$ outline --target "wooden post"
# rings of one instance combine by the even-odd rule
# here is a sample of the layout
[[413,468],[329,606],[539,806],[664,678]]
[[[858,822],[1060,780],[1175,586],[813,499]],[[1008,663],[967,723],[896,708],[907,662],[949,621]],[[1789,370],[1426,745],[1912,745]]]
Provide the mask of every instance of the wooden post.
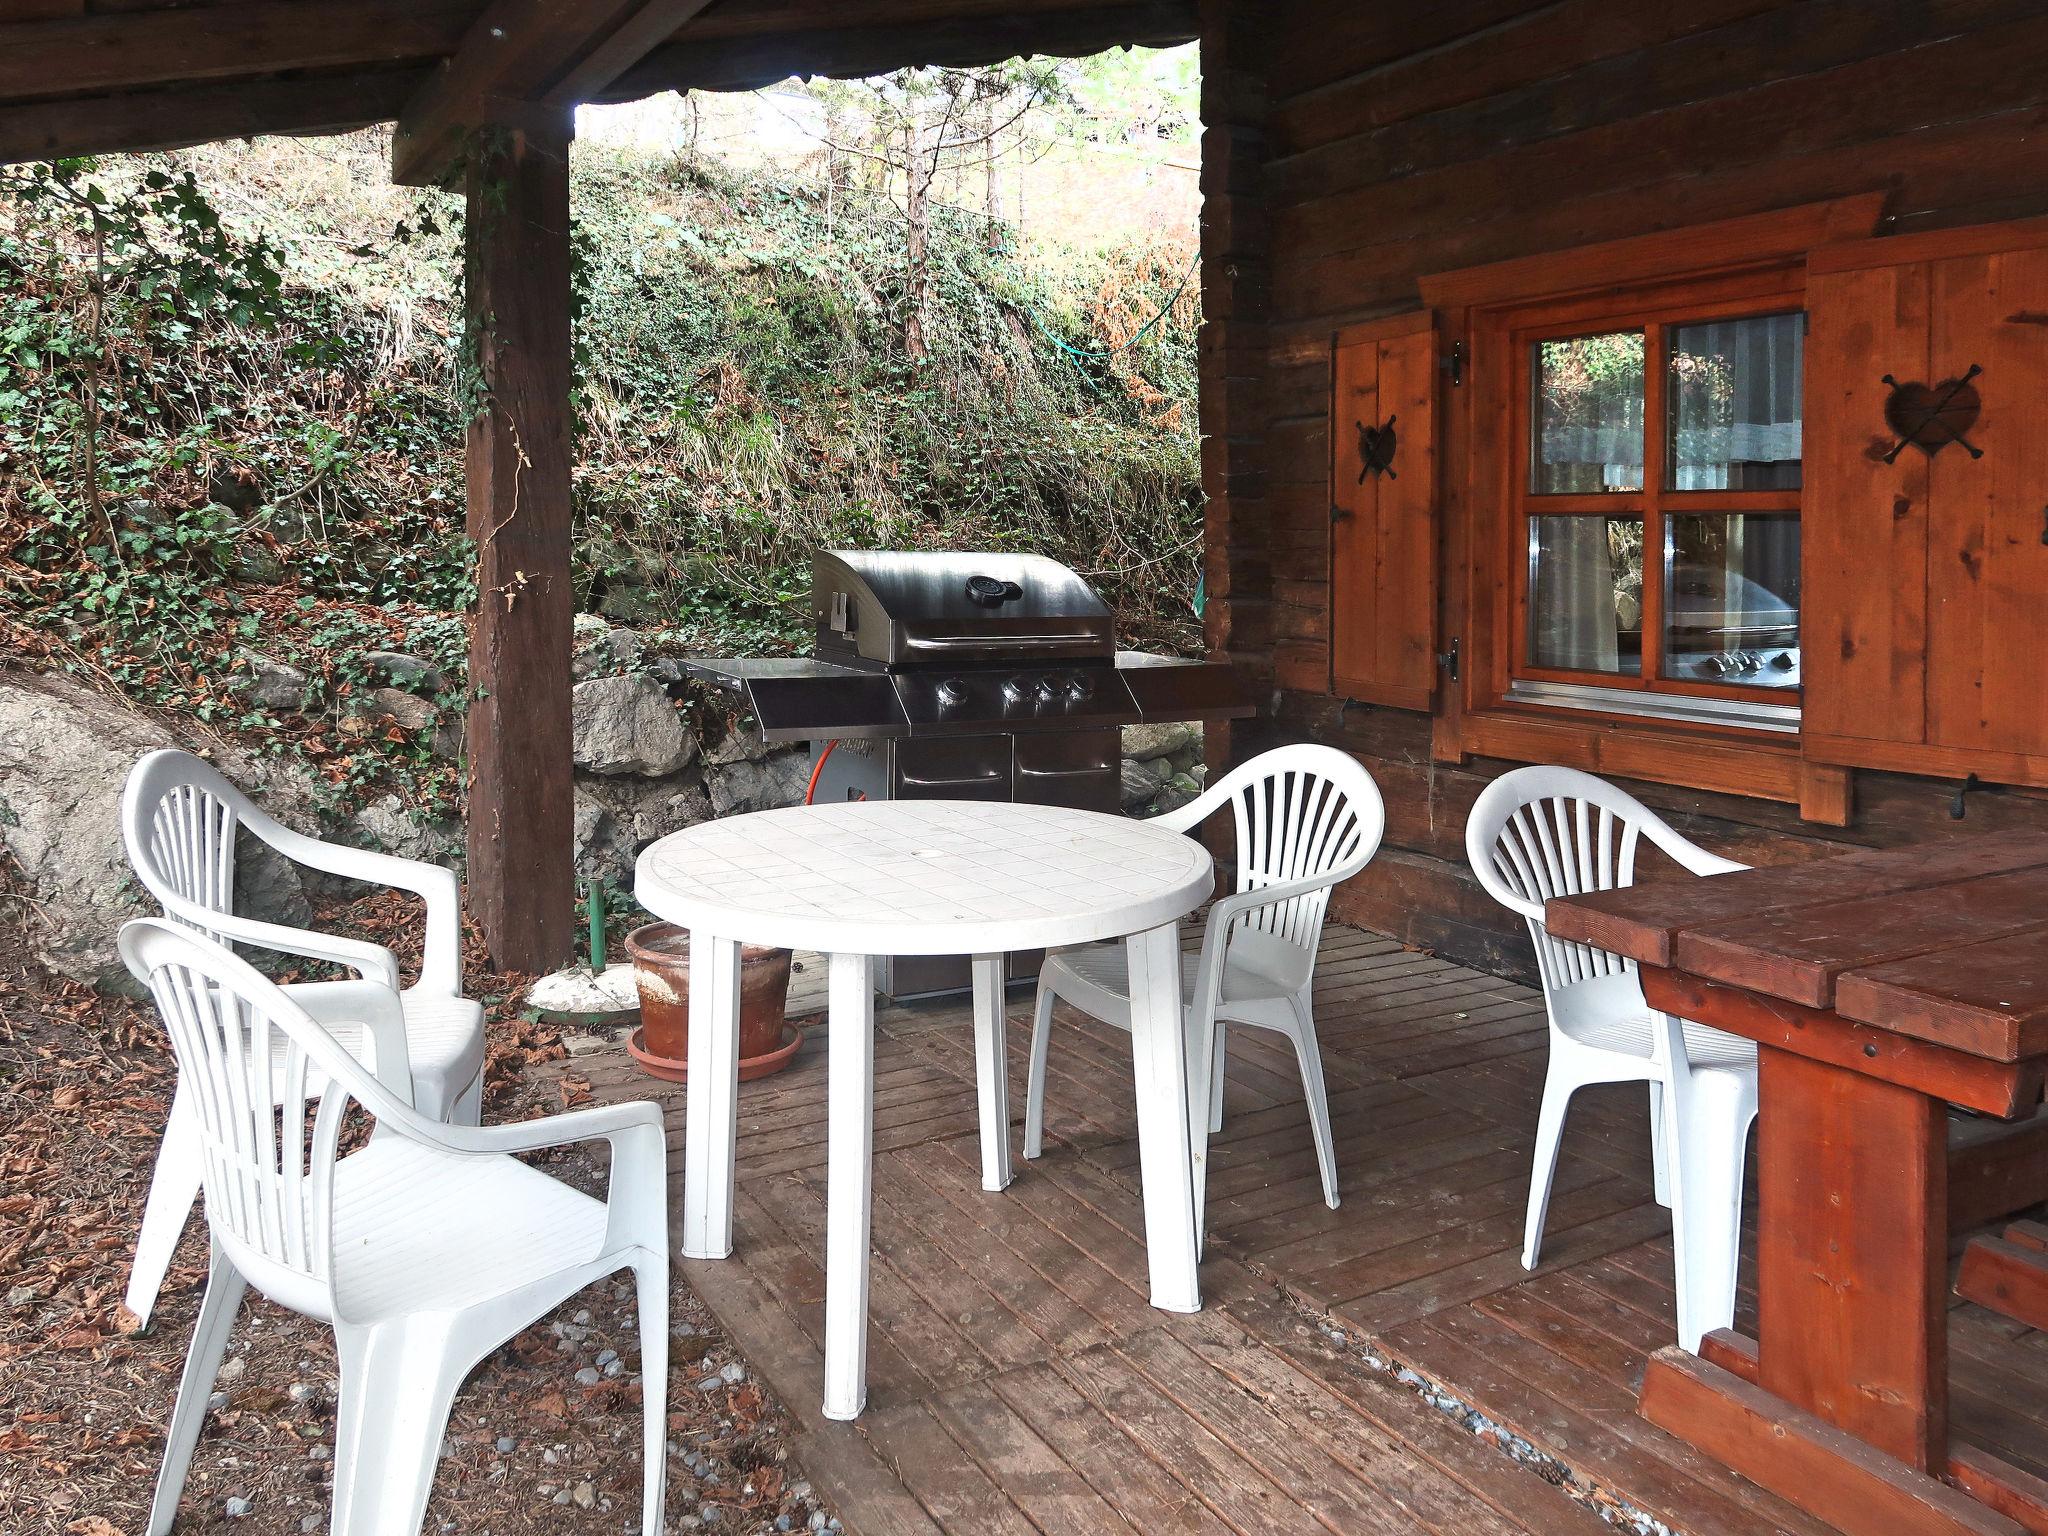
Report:
[[468,530],[477,547],[478,607],[470,654],[467,822],[469,900],[498,969],[548,971],[571,958],[574,934],[573,801],[570,690],[572,595],[570,557],[571,333],[568,148],[573,129],[567,110],[544,110],[515,125],[482,130],[466,163],[466,325],[462,385],[473,414],[467,432]]

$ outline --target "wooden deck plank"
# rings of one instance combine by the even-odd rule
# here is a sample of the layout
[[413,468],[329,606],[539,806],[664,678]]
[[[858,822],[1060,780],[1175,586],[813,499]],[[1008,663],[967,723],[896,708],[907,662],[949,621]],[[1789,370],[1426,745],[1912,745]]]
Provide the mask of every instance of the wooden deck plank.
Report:
[[1155,1536],[1224,1536],[1230,1529],[1183,1484],[1166,1474],[1069,1382],[1046,1366],[1033,1366],[992,1378],[989,1385],[1136,1531]]
[[1180,1480],[1212,1511],[1239,1532],[1292,1536],[1319,1536],[1331,1529],[1162,1392],[1122,1355],[1105,1346],[1059,1358],[1056,1369],[1089,1401],[1118,1424],[1156,1464]]
[[[1286,1045],[1240,1029],[1232,1035],[1225,1129],[1212,1140],[1203,1314],[1176,1317],[1149,1307],[1127,1036],[1064,1010],[1051,1057],[1048,1149],[999,1194],[981,1190],[972,1039],[963,998],[884,1008],[877,1017],[877,1152],[869,1414],[853,1426],[821,1419],[826,1037],[817,1030],[785,1074],[742,1087],[735,1259],[684,1267],[764,1383],[789,1404],[798,1428],[791,1450],[849,1529],[867,1536],[987,1531],[1218,1533],[1415,1531],[1587,1536],[1606,1525],[1578,1503],[1366,1360],[1362,1348],[1400,1361],[1572,1465],[1580,1476],[1689,1533],[1817,1535],[1821,1528],[1635,1416],[1632,1389],[1646,1356],[1673,1340],[1669,1215],[1651,1201],[1646,1094],[1634,1084],[1588,1089],[1573,1101],[1540,1270],[1522,1271],[1518,1248],[1546,1042],[1538,994],[1354,931],[1331,928],[1316,990],[1344,1204],[1325,1207],[1297,1077]],[[2048,1338],[1960,1303],[1951,1311],[1956,1415],[1962,1432],[2017,1460],[2048,1440]],[[680,1132],[683,1092],[641,1077],[618,1054],[578,1060],[597,1098],[657,1097]],[[1013,1123],[1021,1118],[1029,1039],[1029,994],[1008,1004]],[[1754,1316],[1753,1265],[1744,1265],[1737,1317]]]

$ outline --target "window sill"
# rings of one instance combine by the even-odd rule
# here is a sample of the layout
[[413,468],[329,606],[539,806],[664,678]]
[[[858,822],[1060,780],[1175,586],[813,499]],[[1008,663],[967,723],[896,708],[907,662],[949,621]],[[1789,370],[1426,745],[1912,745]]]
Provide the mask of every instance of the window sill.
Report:
[[1801,728],[1801,709],[1797,701],[1780,704],[1582,684],[1518,679],[1509,686],[1508,703],[1547,712],[1561,710],[1654,725],[1730,729],[1796,738]]
[[1461,753],[1525,762],[1555,763],[1598,774],[1799,805],[1817,802],[1813,783],[1795,734],[1665,722],[1543,705],[1506,702],[1485,710],[1468,710],[1457,723],[1456,746]]

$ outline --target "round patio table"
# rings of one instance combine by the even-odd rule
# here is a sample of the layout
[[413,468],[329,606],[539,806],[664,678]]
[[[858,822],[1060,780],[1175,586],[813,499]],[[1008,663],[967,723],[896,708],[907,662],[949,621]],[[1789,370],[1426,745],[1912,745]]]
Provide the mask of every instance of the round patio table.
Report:
[[702,824],[652,843],[636,862],[635,895],[650,912],[691,930],[690,1028],[685,1137],[683,1256],[710,1260],[731,1255],[737,1096],[738,960],[742,942],[821,951],[829,957],[827,1279],[824,1414],[852,1419],[864,1408],[873,1107],[873,959],[878,956],[971,954],[983,1187],[999,1191],[1010,1181],[1003,961],[1008,952],[1125,938],[1132,991],[1133,1055],[1152,1305],[1171,1311],[1199,1310],[1197,1174],[1206,1122],[1201,1046],[1186,1039],[1180,993],[1178,921],[1212,893],[1213,860],[1194,839],[1142,821],[1059,807],[961,801],[890,801],[820,805],[747,814]]

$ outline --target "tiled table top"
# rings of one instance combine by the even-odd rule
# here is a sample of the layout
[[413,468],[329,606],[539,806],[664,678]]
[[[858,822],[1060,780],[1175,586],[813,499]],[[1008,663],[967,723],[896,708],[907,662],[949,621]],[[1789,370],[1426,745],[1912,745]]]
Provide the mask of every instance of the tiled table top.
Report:
[[1056,807],[958,801],[894,801],[803,807],[724,818],[661,839],[643,851],[636,868],[636,895],[646,908],[675,923],[751,942],[838,952],[897,955],[1005,952],[1123,935],[1175,921],[1209,896],[1214,878],[1211,857],[1196,840],[1141,821]]

